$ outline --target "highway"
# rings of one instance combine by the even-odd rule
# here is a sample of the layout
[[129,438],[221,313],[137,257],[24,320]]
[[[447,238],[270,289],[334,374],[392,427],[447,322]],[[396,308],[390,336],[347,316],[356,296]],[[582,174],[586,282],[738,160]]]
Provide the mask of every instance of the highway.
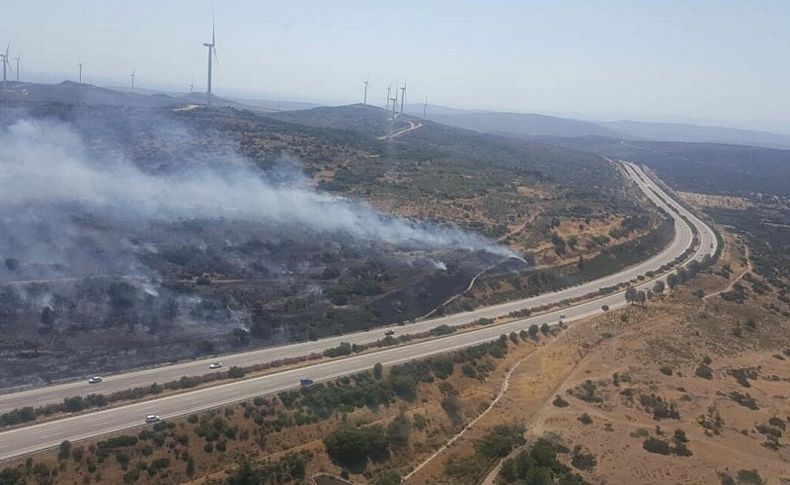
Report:
[[[531,325],[556,324],[563,313],[567,322],[583,319],[601,313],[602,304],[614,309],[625,305],[624,292],[620,291],[589,301],[540,315],[440,338],[314,364],[299,369],[289,370],[146,401],[11,430],[0,433],[0,460],[55,446],[65,439],[75,441],[140,425],[145,415],[158,414],[165,418],[191,413],[298,386],[299,379],[305,377],[320,381],[368,369],[378,362],[388,365],[457,349],[498,338],[502,334],[525,329]],[[675,235],[671,243],[657,255],[612,275],[564,290],[467,312],[406,325],[390,327],[396,335],[426,331],[440,324],[459,325],[485,317],[491,318],[522,309],[583,295],[601,288],[632,280],[648,271],[654,271],[683,253],[692,244],[693,234],[687,223],[654,194],[652,188],[667,201],[673,200],[635,165],[626,162],[625,171],[652,201],[673,216],[675,223]],[[41,388],[0,396],[0,410],[60,401],[65,397],[96,392],[106,393],[157,382],[162,383],[187,375],[199,375],[208,372],[208,364],[216,359],[206,359],[109,376],[99,385],[77,382]],[[341,342],[366,343],[382,338],[385,328],[313,341],[225,356],[221,359],[225,366],[238,365],[242,366],[321,351],[336,346]],[[700,260],[706,255],[716,252],[717,241],[711,228],[680,205],[672,205],[696,227],[701,242],[692,259]],[[635,286],[641,289],[652,287],[656,279],[647,278]]]

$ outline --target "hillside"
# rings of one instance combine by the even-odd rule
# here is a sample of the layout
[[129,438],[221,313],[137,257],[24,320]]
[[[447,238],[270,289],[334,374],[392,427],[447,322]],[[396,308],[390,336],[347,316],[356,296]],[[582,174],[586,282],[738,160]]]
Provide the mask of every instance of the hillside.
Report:
[[82,84],[70,81],[64,81],[56,85],[15,82],[9,82],[9,88],[0,94],[0,99],[12,104],[26,105],[40,103],[62,103],[67,105],[76,104],[123,106],[144,108],[169,107],[188,103],[187,99],[160,94],[148,95],[110,89],[87,84]]
[[471,112],[460,114],[431,114],[430,119],[443,124],[488,133],[497,133],[510,135],[531,136],[550,136],[567,137],[590,136],[603,136],[620,139],[634,137],[594,123],[571,119],[535,114],[494,112]]
[[[474,276],[517,253],[536,266],[570,265],[609,251],[616,267],[621,247],[658,229],[661,218],[624,184],[618,169],[599,156],[548,145],[477,133],[429,122],[393,139],[381,139],[389,124],[382,109],[356,105],[266,115],[250,110],[195,105],[171,98],[116,92],[74,83],[36,87],[37,96],[19,96],[12,109],[0,111],[0,157],[5,161],[0,210],[0,311],[4,333],[0,349],[4,385],[28,384],[100,368],[109,371],[198,355],[314,338],[413,319],[432,311],[463,290]],[[529,263],[496,266],[491,275],[528,270]],[[406,116],[398,119],[398,129],[416,120]],[[539,291],[542,287],[526,285],[523,291]],[[94,90],[100,97],[83,102]],[[78,175],[79,184],[63,184]]]
[[625,120],[621,121],[601,122],[596,123],[619,132],[628,134],[635,138],[658,141],[694,142],[703,143],[717,143],[735,145],[750,145],[774,148],[786,149],[790,148],[790,136],[775,133],[710,126],[701,126],[689,124],[659,123],[641,122]]
[[582,138],[545,138],[545,142],[613,157],[638,161],[649,165],[659,172],[661,178],[668,181],[677,189],[714,194],[734,194],[763,193],[790,196],[790,150],[783,150],[750,146],[702,143],[624,141],[598,137]]

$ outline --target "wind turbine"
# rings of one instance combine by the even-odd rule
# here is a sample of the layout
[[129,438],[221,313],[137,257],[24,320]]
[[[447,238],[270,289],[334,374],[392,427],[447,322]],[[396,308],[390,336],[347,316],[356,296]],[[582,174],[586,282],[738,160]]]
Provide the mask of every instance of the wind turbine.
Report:
[[427,113],[428,101],[428,97],[426,96],[424,105],[423,116],[423,120],[427,120]]
[[207,85],[207,95],[208,105],[211,106],[212,90],[212,62],[213,58],[216,58],[215,41],[215,24],[214,17],[212,14],[212,39],[210,43],[203,43],[203,46],[208,48],[208,62]]
[[399,112],[402,114],[404,111],[404,105],[406,97],[406,82],[404,82],[404,85],[400,87],[401,94],[400,99],[400,105]]
[[363,105],[367,106],[367,94],[368,86],[369,82],[367,78],[363,81],[364,86],[363,97]]
[[83,63],[81,62],[78,63],[79,69],[79,82],[81,85],[82,81],[82,77]]
[[20,66],[21,54],[21,50],[20,50],[17,57],[15,58],[16,64],[16,81],[19,82],[20,80]]
[[385,111],[389,111],[389,109],[391,98],[391,85],[389,85],[387,89],[387,102]]
[[131,79],[131,90],[134,91],[134,86],[135,72],[137,71],[133,71],[130,75]]
[[3,86],[5,90],[7,87],[7,70],[11,69],[9,60],[9,56],[10,42],[6,49],[4,54],[0,53],[0,57],[3,65]]
[[390,131],[389,137],[392,139],[394,132],[394,123],[396,115],[396,111],[398,103],[397,85],[396,83],[395,97],[391,98],[392,104]]

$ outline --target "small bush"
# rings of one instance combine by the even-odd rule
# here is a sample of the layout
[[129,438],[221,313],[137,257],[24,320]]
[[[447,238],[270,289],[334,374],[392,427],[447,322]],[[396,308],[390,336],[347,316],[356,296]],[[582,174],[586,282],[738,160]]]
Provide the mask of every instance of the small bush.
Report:
[[713,373],[711,368],[704,364],[700,364],[695,371],[695,375],[701,378],[711,380],[713,377]]
[[245,370],[241,367],[236,366],[232,366],[228,371],[228,377],[236,379],[245,377]]
[[669,445],[666,441],[651,437],[643,441],[643,449],[647,450],[648,452],[665,455],[671,455],[671,450]]

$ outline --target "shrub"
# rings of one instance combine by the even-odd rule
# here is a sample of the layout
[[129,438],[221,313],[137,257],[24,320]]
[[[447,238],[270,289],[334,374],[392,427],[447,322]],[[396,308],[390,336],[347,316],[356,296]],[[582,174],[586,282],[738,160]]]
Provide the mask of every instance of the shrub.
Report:
[[475,451],[480,455],[490,459],[506,457],[512,449],[525,443],[523,436],[524,430],[523,426],[517,425],[497,425],[490,431],[484,435],[482,439],[475,444]]
[[443,324],[433,328],[428,332],[433,336],[439,336],[448,335],[456,332],[456,328],[445,324]]
[[578,419],[582,424],[587,425],[591,424],[593,421],[591,417],[586,413],[583,413]]
[[762,485],[764,482],[761,477],[757,471],[753,469],[751,470],[742,469],[737,472],[737,479],[739,484],[748,485]]
[[642,394],[639,399],[641,404],[647,411],[652,412],[653,419],[657,420],[664,419],[679,419],[679,412],[676,405],[667,401],[655,394],[646,395]]
[[57,456],[58,460],[65,460],[70,456],[72,446],[69,440],[65,440],[60,443]]
[[195,463],[194,459],[191,455],[187,460],[186,471],[186,475],[191,478],[194,476],[195,472]]
[[656,438],[650,437],[643,442],[643,449],[647,450],[648,452],[665,455],[671,455],[671,450],[669,444],[665,441]]
[[236,379],[245,377],[245,370],[241,367],[237,366],[233,366],[229,368],[228,373],[228,377]]
[[597,464],[597,460],[593,454],[585,451],[580,445],[575,445],[571,454],[571,465],[578,469],[588,471],[594,469]]
[[425,429],[427,425],[427,421],[425,417],[421,414],[416,412],[413,416],[414,423],[414,427],[419,430],[423,430]]
[[553,401],[552,403],[555,407],[562,408],[566,407],[570,404],[560,396],[558,394]]
[[136,468],[134,468],[123,475],[123,482],[129,484],[134,483],[138,480],[140,475],[140,471],[139,468],[134,467]]
[[737,391],[734,391],[729,394],[730,398],[738,404],[744,407],[754,410],[758,410],[759,408],[756,400],[747,393],[741,393]]
[[391,421],[387,427],[386,434],[386,439],[389,445],[395,448],[404,448],[408,446],[409,439],[411,428],[411,420],[402,411],[401,414]]
[[374,485],[400,485],[402,478],[396,471],[388,470],[377,476],[373,481]]
[[713,374],[712,369],[703,363],[698,366],[695,371],[695,375],[701,378],[707,379],[709,380],[713,378]]
[[372,426],[365,428],[352,427],[345,424],[332,431],[323,441],[329,456],[339,464],[351,466],[364,465],[370,457],[384,454],[388,448],[383,428],[379,426]]

